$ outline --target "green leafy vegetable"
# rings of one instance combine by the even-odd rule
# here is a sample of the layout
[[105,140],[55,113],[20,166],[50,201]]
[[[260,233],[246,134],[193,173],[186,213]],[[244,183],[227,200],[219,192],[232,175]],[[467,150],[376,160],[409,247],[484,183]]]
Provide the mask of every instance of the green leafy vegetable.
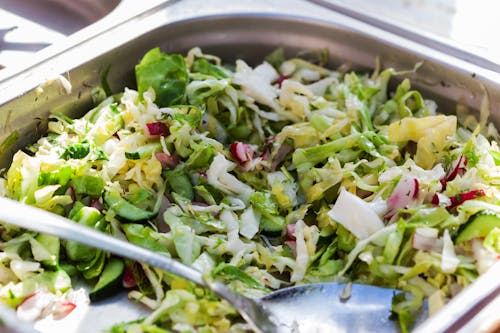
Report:
[[204,58],[199,58],[201,59],[196,59],[193,63],[192,67],[192,71],[204,74],[220,79],[229,77],[229,76],[223,68],[219,66],[213,64],[208,61],[208,60]]
[[90,147],[89,143],[84,141],[85,142],[75,144],[70,146],[65,149],[61,156],[61,158],[68,160],[69,159],[82,159],[86,157],[89,153],[90,151]]
[[108,207],[108,209],[114,211],[118,215],[129,221],[137,221],[146,220],[156,215],[157,213],[153,211],[147,211],[136,206],[132,204],[120,196],[119,192],[113,191],[105,191],[104,196],[104,201]]
[[102,178],[86,175],[76,176],[76,177],[72,178],[70,183],[73,187],[76,194],[83,194],[96,197],[99,197],[102,193],[104,189],[104,182]]
[[71,178],[72,174],[72,168],[69,166],[65,166],[60,169],[44,173],[40,173],[38,180],[38,186],[59,184],[59,185],[63,186],[67,184]]
[[250,202],[254,207],[262,216],[261,225],[265,231],[276,232],[283,230],[285,223],[285,219],[279,212],[277,203],[273,199],[270,193],[266,192],[254,192],[249,199]]
[[165,106],[181,104],[183,100],[188,79],[187,71],[184,59],[181,55],[168,55],[161,52],[158,47],[147,52],[144,56],[141,61],[136,67],[136,76],[138,91],[142,94],[150,88],[153,88],[156,94],[156,101],[159,106]]

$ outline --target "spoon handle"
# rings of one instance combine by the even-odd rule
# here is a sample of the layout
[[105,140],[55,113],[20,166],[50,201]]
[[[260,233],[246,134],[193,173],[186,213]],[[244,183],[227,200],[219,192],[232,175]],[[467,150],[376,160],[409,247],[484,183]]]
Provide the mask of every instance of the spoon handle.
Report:
[[260,303],[236,293],[221,283],[205,277],[198,271],[175,260],[100,232],[76,223],[66,218],[35,207],[23,204],[0,196],[0,221],[27,229],[56,236],[62,239],[75,241],[82,244],[109,252],[121,257],[144,263],[164,270],[191,281],[201,286],[209,289],[222,298],[232,304],[257,333],[272,332],[276,331],[276,327],[269,319],[268,313],[260,307]]
[[56,236],[62,239],[74,241],[82,244],[112,253],[118,256],[123,257],[147,264],[164,270],[191,281],[203,287],[209,287],[205,282],[201,273],[194,269],[177,261],[143,248],[94,230],[90,228],[76,223],[66,218],[32,206],[26,205],[10,199],[0,197],[0,221],[27,229]]
[[473,317],[477,315],[489,304],[494,301],[495,298],[500,297],[500,259],[485,273],[477,278],[477,280],[462,291],[456,296],[444,307],[416,328],[412,333],[441,332],[456,332],[469,322]]

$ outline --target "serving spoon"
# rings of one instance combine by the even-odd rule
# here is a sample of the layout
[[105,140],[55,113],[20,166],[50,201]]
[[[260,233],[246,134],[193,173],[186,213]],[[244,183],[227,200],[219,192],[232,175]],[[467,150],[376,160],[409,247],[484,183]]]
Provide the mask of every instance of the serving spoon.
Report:
[[[53,235],[66,240],[70,240],[159,268],[191,281],[210,290],[231,304],[256,333],[276,333],[295,332],[299,333],[318,332],[399,332],[397,322],[390,319],[392,298],[397,291],[393,289],[357,284],[319,283],[285,288],[271,293],[259,298],[252,298],[236,293],[223,284],[186,265],[165,256],[97,231],[50,212],[9,199],[0,196],[0,221],[34,231]],[[425,319],[426,314],[424,310],[415,321],[419,323]]]

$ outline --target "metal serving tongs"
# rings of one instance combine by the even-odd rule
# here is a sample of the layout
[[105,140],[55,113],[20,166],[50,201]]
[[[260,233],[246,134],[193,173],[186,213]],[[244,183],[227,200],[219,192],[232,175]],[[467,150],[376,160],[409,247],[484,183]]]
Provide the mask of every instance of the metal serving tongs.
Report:
[[[163,269],[211,290],[216,294],[230,303],[248,323],[256,333],[289,332],[399,332],[397,322],[388,319],[391,313],[392,297],[398,290],[358,284],[348,284],[350,291],[345,295],[346,284],[324,283],[292,287],[279,290],[260,298],[249,298],[234,292],[224,285],[188,266],[162,255],[75,223],[65,218],[32,206],[22,204],[0,196],[0,221],[27,229],[56,236],[66,240],[71,240],[112,253],[118,256],[130,259]],[[488,291],[500,289],[500,265],[498,264],[477,280],[491,279]],[[462,299],[474,297],[481,282],[479,281],[456,297]],[[439,329],[432,325],[426,332],[445,332],[449,328],[438,322]],[[478,304],[489,295],[485,292],[480,293],[481,298],[474,298]],[[426,319],[425,310],[416,320],[417,325]],[[464,317],[469,312],[460,308],[459,319]]]

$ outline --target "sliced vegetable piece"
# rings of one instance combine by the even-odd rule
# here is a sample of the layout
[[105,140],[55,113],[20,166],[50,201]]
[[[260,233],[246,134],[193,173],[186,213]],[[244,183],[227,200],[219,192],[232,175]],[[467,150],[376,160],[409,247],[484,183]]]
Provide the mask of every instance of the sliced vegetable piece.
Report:
[[260,213],[262,217],[261,221],[261,225],[264,230],[270,232],[278,232],[283,230],[285,226],[285,219],[279,212],[279,208],[272,195],[268,192],[264,192],[256,191],[250,196],[249,200],[256,212]]
[[262,286],[253,278],[241,269],[235,266],[225,263],[221,263],[212,271],[212,275],[218,277],[231,281],[232,280],[237,280],[242,282],[252,288],[262,288]]
[[[88,227],[95,228],[98,223],[103,217],[100,212],[96,209],[91,207],[84,206],[78,202],[70,213],[69,217],[73,220],[80,224],[84,225]],[[76,261],[89,261],[96,257],[97,250],[91,247],[72,241],[66,241],[65,244],[66,253],[69,259]]]
[[50,235],[44,234],[40,234],[36,236],[36,240],[50,253],[51,257],[50,259],[42,261],[43,265],[54,266],[58,265],[59,261],[60,241],[58,237]]
[[154,48],[146,53],[139,64],[135,68],[137,85],[140,94],[142,94],[150,88],[153,88],[156,94],[156,103],[161,107],[163,107],[181,103],[184,97],[188,79],[188,75],[187,70],[183,56],[178,54],[167,55],[158,48]]
[[485,192],[481,189],[475,189],[477,190],[472,190],[467,192],[458,194],[452,197],[450,197],[451,203],[449,207],[448,205],[448,209],[451,209],[456,207],[460,205],[464,202],[468,200],[472,200],[476,198],[486,196]]
[[93,290],[89,293],[90,300],[94,302],[107,297],[113,294],[117,291],[122,288],[122,276],[125,269],[125,265],[122,259],[116,258],[114,257],[109,260],[100,276],[98,281]]
[[161,240],[159,234],[150,227],[139,224],[128,223],[126,224],[122,224],[122,228],[126,235],[128,241],[132,243],[150,250],[165,255],[169,255],[168,251],[167,246],[164,241]]
[[194,151],[189,157],[185,164],[186,164],[186,168],[190,170],[203,169],[212,162],[213,158],[216,153],[216,149],[209,143],[202,142],[195,145],[191,145]]
[[149,136],[153,137],[160,136],[167,136],[171,133],[170,132],[166,124],[162,122],[152,122],[146,124]]
[[64,318],[65,317],[75,309],[77,305],[74,303],[70,301],[64,300],[62,300],[55,303],[53,309],[53,317],[55,320],[59,320]]
[[192,71],[212,76],[218,79],[221,79],[229,77],[229,76],[224,69],[220,66],[210,63],[207,59],[203,58],[199,58],[201,59],[196,59],[193,63],[192,67]]
[[53,185],[58,184],[62,186],[66,185],[70,179],[72,174],[72,170],[71,166],[64,166],[56,170],[50,172],[40,173],[38,180],[38,186],[49,185]]
[[104,182],[101,178],[87,175],[80,175],[82,176],[77,176],[72,179],[70,183],[74,190],[76,194],[84,194],[89,195],[94,197],[98,197],[101,195],[104,188]]
[[151,156],[161,149],[161,145],[158,143],[150,143],[152,144],[147,144],[140,147],[133,151],[125,152],[125,157],[128,159],[133,160],[137,160],[150,157]]
[[155,155],[156,159],[161,163],[162,169],[172,169],[176,167],[179,163],[180,162],[178,157],[174,155],[165,153],[163,152],[157,152]]
[[398,209],[407,208],[409,204],[413,201],[418,198],[419,190],[419,184],[418,179],[410,175],[406,174],[402,176],[391,195],[387,200],[387,205],[390,209],[386,216],[389,220],[393,215],[397,213]]
[[175,192],[180,195],[188,199],[193,200],[194,198],[193,186],[189,178],[182,168],[177,168],[173,170],[169,170],[165,171],[165,177],[171,188],[173,192]]
[[129,202],[121,197],[119,193],[114,191],[106,191],[104,195],[104,200],[109,210],[113,210],[117,215],[131,221],[138,221],[145,220],[149,219],[153,217],[158,213],[155,212],[147,211],[139,208]]
[[84,141],[83,142],[74,144],[67,147],[62,154],[61,157],[62,158],[66,160],[71,159],[82,159],[86,157],[90,152],[90,146],[88,142]]
[[76,265],[76,267],[82,274],[85,279],[92,279],[98,277],[101,273],[105,265],[107,256],[105,252],[101,251],[97,251],[97,253],[91,261],[87,262],[82,262]]
[[56,300],[56,296],[50,292],[44,291],[40,291],[34,293],[29,296],[17,307],[16,312],[18,317],[24,320],[29,321],[33,321],[42,317],[44,313],[51,308]]
[[297,149],[292,156],[292,163],[299,172],[308,170],[315,165],[325,160],[341,151],[357,146],[361,137],[361,133],[354,133],[349,135],[324,144],[306,148]]
[[434,165],[436,158],[436,154],[441,151],[444,146],[447,137],[455,133],[457,126],[457,120],[456,116],[437,115],[419,118],[413,117],[408,117],[400,120],[389,125],[388,130],[388,137],[390,142],[395,142],[412,141],[417,143],[417,151],[414,157],[416,164],[424,168],[430,168]]
[[488,211],[482,211],[477,213],[470,217],[468,221],[464,224],[461,227],[458,231],[455,241],[458,244],[463,243],[475,238],[482,238],[487,236],[491,230],[493,230],[495,227],[500,228],[500,216],[496,213]]
[[122,279],[122,286],[127,289],[129,289],[133,288],[137,286],[137,282],[135,278],[134,273],[131,267],[132,265],[136,265],[136,263],[132,263],[131,265],[125,267]]
[[232,155],[240,164],[246,162],[250,160],[252,160],[255,150],[253,146],[249,144],[240,142],[235,142],[230,145],[229,149]]
[[85,116],[88,121],[93,124],[87,136],[88,139],[92,141],[97,145],[101,145],[108,139],[124,126],[124,121],[121,109],[115,102],[119,101],[121,94],[112,96],[102,102],[97,108],[95,112],[91,111],[88,115],[90,115],[89,117]]
[[342,188],[339,196],[333,208],[327,213],[330,217],[342,225],[357,237],[360,239],[364,239],[384,228],[384,224],[380,218],[368,203],[355,195]]

